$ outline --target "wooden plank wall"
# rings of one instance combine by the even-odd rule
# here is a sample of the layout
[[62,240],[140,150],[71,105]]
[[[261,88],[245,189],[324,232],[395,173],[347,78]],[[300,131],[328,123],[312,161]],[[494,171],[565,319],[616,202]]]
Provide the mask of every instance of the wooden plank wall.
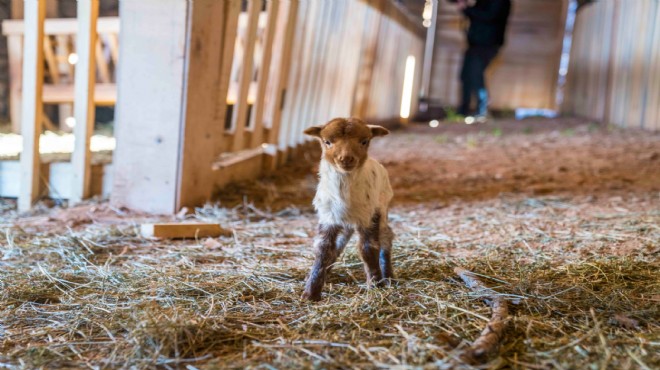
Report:
[[656,0],[638,0],[629,2],[621,0],[602,0],[582,8],[577,15],[564,99],[562,108],[564,112],[625,127],[660,130],[660,2]]
[[122,2],[122,56],[120,60],[117,142],[113,163],[115,170],[112,200],[115,204],[145,211],[166,213],[201,204],[228,182],[257,177],[296,156],[309,138],[302,135],[305,128],[325,122],[335,117],[357,115],[369,120],[396,119],[399,115],[406,58],[412,54],[420,66],[423,49],[423,30],[418,22],[408,19],[392,0],[229,0],[222,2],[214,0],[127,0]]
[[[512,0],[512,12],[509,20],[506,43],[488,72],[487,83],[491,97],[490,106],[497,109],[534,108],[555,109],[555,97],[558,71],[565,23],[566,0]],[[444,1],[439,1],[437,30],[429,96],[432,101],[451,106],[458,106],[460,98],[460,71],[466,44],[465,29],[468,23],[454,5]]]

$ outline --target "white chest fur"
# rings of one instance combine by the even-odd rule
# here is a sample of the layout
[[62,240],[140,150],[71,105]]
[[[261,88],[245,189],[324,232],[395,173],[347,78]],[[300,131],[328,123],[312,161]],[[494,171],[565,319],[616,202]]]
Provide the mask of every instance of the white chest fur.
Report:
[[319,173],[320,179],[316,195],[313,202],[321,224],[348,225],[363,227],[368,227],[376,210],[386,212],[392,196],[392,191],[387,172],[383,166],[369,157],[362,167],[350,173],[341,173],[323,159],[321,163]]

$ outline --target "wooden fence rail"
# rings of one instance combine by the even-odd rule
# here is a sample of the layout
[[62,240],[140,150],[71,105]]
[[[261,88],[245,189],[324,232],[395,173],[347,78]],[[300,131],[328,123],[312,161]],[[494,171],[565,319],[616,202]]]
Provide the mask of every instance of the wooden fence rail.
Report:
[[578,13],[575,27],[563,107],[565,112],[620,126],[660,131],[660,2],[656,0],[625,1],[621,0],[602,0],[582,8]]

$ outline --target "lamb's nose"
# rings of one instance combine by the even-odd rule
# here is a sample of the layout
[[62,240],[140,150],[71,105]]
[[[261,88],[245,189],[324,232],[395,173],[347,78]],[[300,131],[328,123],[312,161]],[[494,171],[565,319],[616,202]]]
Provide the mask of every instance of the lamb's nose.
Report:
[[341,163],[345,166],[349,166],[353,165],[356,160],[355,157],[348,155],[350,156],[342,156],[339,158]]

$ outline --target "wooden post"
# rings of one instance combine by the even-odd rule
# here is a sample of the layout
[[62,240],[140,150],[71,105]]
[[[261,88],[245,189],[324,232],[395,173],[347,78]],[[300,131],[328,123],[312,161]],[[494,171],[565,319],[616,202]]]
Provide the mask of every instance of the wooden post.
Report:
[[184,114],[180,123],[182,136],[178,139],[182,142],[179,151],[179,171],[177,179],[177,194],[175,207],[177,211],[185,206],[192,207],[200,205],[209,200],[214,187],[214,179],[211,173],[216,144],[222,139],[224,118],[216,116],[216,107],[220,94],[226,94],[221,85],[221,67],[224,57],[222,53],[224,42],[224,26],[226,19],[225,5],[223,1],[211,0],[197,0],[189,3],[188,40],[186,47],[187,70],[184,75],[185,79],[183,105]]
[[172,213],[184,206],[200,205],[209,198],[213,187],[213,179],[210,175],[214,152],[221,135],[223,118],[218,116],[216,108],[220,99],[220,76],[224,34],[225,2],[214,0],[124,0],[120,2],[121,23],[120,44],[122,49],[119,60],[117,119],[116,134],[118,144],[113,158],[114,180],[111,201],[117,205],[157,213]]
[[97,32],[96,28],[99,6],[99,0],[78,0],[77,7],[78,30],[77,35],[77,53],[79,57],[75,72],[74,101],[74,114],[76,125],[74,129],[75,141],[72,157],[73,181],[70,201],[75,204],[90,196],[91,164],[91,158],[90,143],[94,128],[95,118],[95,110],[94,97],[96,70],[95,60],[97,40]]
[[23,89],[22,124],[23,150],[21,156],[21,190],[18,200],[18,211],[26,211],[31,208],[35,200],[39,197],[40,167],[39,140],[41,133],[43,108],[42,101],[44,56],[43,52],[44,22],[46,10],[45,1],[33,0],[25,0],[24,6],[25,24],[23,71],[22,83]]

